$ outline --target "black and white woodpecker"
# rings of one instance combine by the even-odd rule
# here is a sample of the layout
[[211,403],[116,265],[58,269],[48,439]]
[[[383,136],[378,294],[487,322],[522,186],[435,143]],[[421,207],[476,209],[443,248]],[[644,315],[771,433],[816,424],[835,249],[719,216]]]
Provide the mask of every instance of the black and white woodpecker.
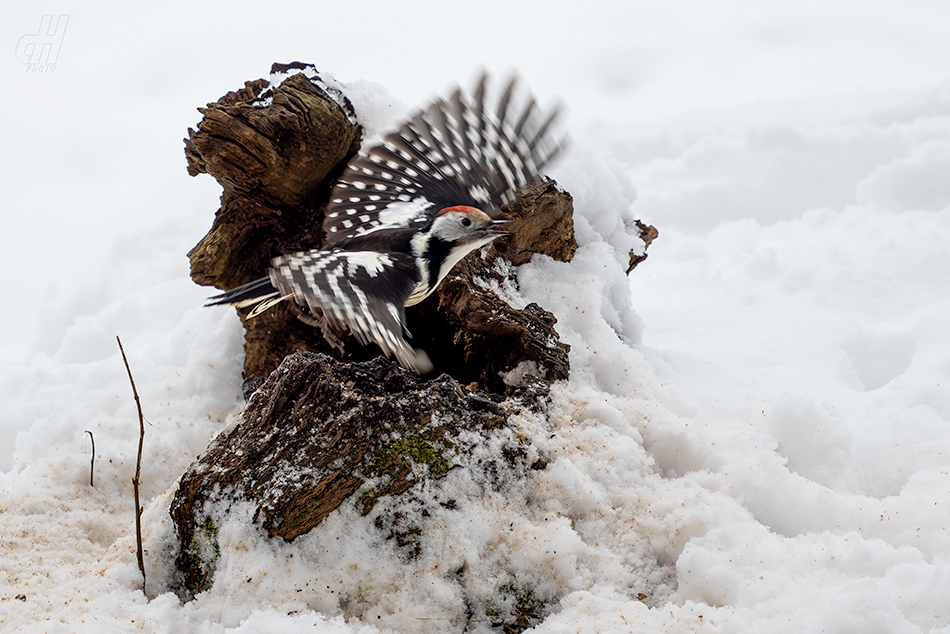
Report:
[[293,299],[306,312],[324,316],[323,331],[329,342],[340,345],[335,333],[350,331],[361,344],[376,343],[387,356],[394,355],[401,365],[422,374],[433,369],[427,354],[407,344],[405,309],[425,299],[465,255],[509,233],[499,228],[511,222],[499,218],[501,206],[513,200],[516,192],[527,184],[543,180],[539,172],[563,146],[551,133],[559,108],[544,115],[531,98],[511,112],[517,83],[514,76],[504,89],[494,110],[486,106],[486,78],[483,74],[472,96],[458,89],[448,98],[439,98],[384,137],[382,142],[351,159],[333,189],[324,213],[323,228],[327,242],[322,248],[273,257],[265,277],[210,298],[207,305],[257,306],[247,316],[253,318],[282,300]]

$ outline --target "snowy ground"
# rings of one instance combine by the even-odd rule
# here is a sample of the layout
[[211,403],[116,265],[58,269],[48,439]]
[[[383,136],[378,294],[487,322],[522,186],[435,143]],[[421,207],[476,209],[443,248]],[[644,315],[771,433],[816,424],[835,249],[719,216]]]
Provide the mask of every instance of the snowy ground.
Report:
[[[934,2],[718,3],[715,12],[697,0],[653,6],[557,7],[491,3],[460,15],[434,4],[364,3],[364,15],[317,16],[287,6],[263,16],[218,4],[172,6],[160,14],[108,2],[46,9],[71,15],[55,74],[28,75],[12,53],[23,35],[35,33],[42,13],[25,3],[3,8],[5,145],[0,157],[6,201],[0,253],[8,278],[0,376],[0,541],[0,630],[31,632],[307,632],[444,631],[458,624],[451,584],[431,566],[442,558],[506,558],[558,606],[536,631],[783,631],[950,632],[950,261],[950,8]],[[523,297],[556,312],[562,337],[572,345],[572,379],[554,390],[552,464],[530,483],[533,506],[446,527],[470,538],[458,548],[407,568],[346,508],[326,522],[324,535],[271,546],[240,524],[230,527],[223,558],[234,574],[188,606],[161,591],[168,497],[176,478],[240,408],[241,331],[232,313],[198,308],[207,293],[189,282],[184,254],[209,227],[220,189],[210,178],[188,179],[180,139],[199,118],[194,108],[292,58],[310,61],[352,84],[365,112],[380,123],[485,65],[497,71],[515,66],[543,101],[560,94],[569,105],[574,150],[553,172],[576,199],[579,252],[571,265],[534,260],[519,271]],[[150,592],[142,594],[133,553],[130,485],[137,435],[134,405],[113,338],[122,335],[149,422],[143,475]],[[661,236],[628,281],[620,269],[629,240],[620,228],[633,215],[657,226]],[[88,486],[88,430],[96,435],[96,483]],[[516,25],[534,19],[530,42]],[[503,517],[513,530],[491,532]]]

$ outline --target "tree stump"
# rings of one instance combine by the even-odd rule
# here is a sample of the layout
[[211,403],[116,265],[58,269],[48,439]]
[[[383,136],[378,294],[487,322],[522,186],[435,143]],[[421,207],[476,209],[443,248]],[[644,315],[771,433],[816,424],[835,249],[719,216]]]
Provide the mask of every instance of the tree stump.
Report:
[[[343,503],[354,504],[363,514],[374,513],[376,526],[411,556],[425,545],[422,528],[407,522],[406,505],[464,504],[438,485],[448,472],[467,468],[479,482],[493,483],[493,472],[516,478],[547,466],[540,449],[510,426],[512,414],[544,412],[550,382],[569,378],[569,347],[559,341],[554,316],[535,303],[517,310],[488,288],[488,282],[517,283],[506,276],[537,253],[568,262],[575,253],[572,198],[552,181],[526,187],[502,213],[512,221],[512,235],[464,258],[430,298],[406,311],[414,346],[425,348],[436,369],[429,377],[417,377],[371,347],[348,347],[346,361],[331,353],[319,330],[301,322],[288,301],[251,320],[239,309],[245,329],[246,409],[232,427],[223,431],[181,478],[169,510],[179,537],[175,591],[187,600],[212,585],[219,553],[216,522],[235,502],[254,506],[253,523],[273,539],[292,540],[314,529]],[[208,235],[189,253],[194,281],[226,290],[264,275],[271,257],[325,244],[320,225],[333,181],[359,146],[360,129],[345,97],[327,88],[309,65],[274,65],[272,73],[289,77],[277,86],[258,79],[201,110],[205,117],[185,142],[189,174],[211,173],[223,186],[221,208]],[[544,606],[522,591],[510,614],[497,617],[506,631],[520,631],[535,624]],[[495,452],[485,459],[485,446]],[[481,458],[471,459],[478,446]]]
[[[184,142],[189,174],[210,173],[223,187],[222,202],[210,232],[189,252],[192,278],[198,283],[226,290],[264,276],[271,257],[324,245],[320,226],[333,181],[359,147],[360,130],[347,97],[328,88],[311,67],[297,62],[272,66],[272,77],[295,72],[276,86],[259,79],[200,110],[205,117]],[[577,248],[573,233],[572,198],[551,183],[527,187],[503,212],[513,221],[512,236],[496,241],[483,261],[480,253],[470,254],[428,301],[407,310],[413,344],[426,350],[435,365],[435,376],[444,371],[468,383],[475,381],[496,391],[505,389],[499,373],[508,372],[524,361],[534,362],[549,382],[568,377],[568,346],[558,343],[554,317],[536,305],[525,311],[515,310],[495,294],[478,287],[472,277],[498,277],[491,264],[500,257],[516,265],[526,263],[533,253],[542,253],[567,262]],[[293,302],[286,302],[252,319],[247,319],[250,308],[238,311],[245,328],[245,377],[253,387],[277,367],[284,357],[299,350],[335,354],[318,330],[300,321]],[[360,347],[354,343],[347,350],[347,360],[360,361],[379,355],[376,346]],[[268,94],[267,106],[261,98],[262,92]]]
[[[181,576],[176,591],[185,599],[210,586],[215,572],[218,549],[213,508],[226,509],[235,501],[250,501],[255,507],[254,521],[270,536],[291,540],[311,530],[350,497],[365,516],[381,498],[398,507],[400,495],[425,481],[437,480],[453,469],[471,467],[470,455],[474,447],[486,445],[492,435],[502,433],[514,439],[507,426],[511,414],[540,409],[549,390],[546,382],[529,377],[507,398],[464,388],[447,374],[427,381],[383,358],[360,363],[341,363],[323,354],[297,353],[286,358],[250,399],[239,423],[219,434],[208,449],[180,480],[170,511],[178,532],[181,548],[176,564]],[[530,439],[508,440],[494,458],[509,474],[544,467],[537,457],[529,460]]]

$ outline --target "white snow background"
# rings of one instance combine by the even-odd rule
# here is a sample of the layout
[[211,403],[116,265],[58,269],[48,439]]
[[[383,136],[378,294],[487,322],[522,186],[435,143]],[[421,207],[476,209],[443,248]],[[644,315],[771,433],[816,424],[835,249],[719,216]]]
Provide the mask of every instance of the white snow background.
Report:
[[[618,3],[614,2],[430,3],[406,1],[327,6],[285,3],[6,3],[0,11],[4,136],[0,157],[4,204],[0,254],[5,279],[0,378],[0,630],[15,632],[404,632],[486,631],[487,624],[463,622],[448,570],[464,561],[487,572],[501,558],[554,607],[536,632],[950,632],[950,4],[925,0]],[[214,587],[186,606],[164,591],[172,527],[166,511],[176,478],[240,409],[241,329],[232,310],[200,308],[209,291],[190,282],[185,254],[210,226],[220,190],[211,177],[187,177],[181,139],[201,117],[194,109],[267,72],[272,61],[310,61],[348,86],[361,115],[374,131],[485,66],[497,75],[515,67],[543,103],[561,96],[570,108],[571,152],[550,171],[575,198],[579,252],[569,265],[537,257],[518,271],[522,302],[536,301],[556,314],[562,339],[571,345],[572,379],[554,388],[552,463],[519,490],[516,504],[479,517],[448,518],[444,531],[459,543],[408,565],[346,504],[309,537],[273,545],[240,521],[221,528],[222,560]],[[149,595],[143,594],[135,561],[131,488],[138,429],[130,387],[114,341],[123,338],[148,421],[143,476]],[[14,54],[21,36],[36,32],[43,13],[70,15],[55,73],[29,74]],[[658,227],[660,236],[629,280],[621,271],[632,240],[622,228],[634,216]],[[86,429],[96,434],[96,483],[88,486],[90,449]]]

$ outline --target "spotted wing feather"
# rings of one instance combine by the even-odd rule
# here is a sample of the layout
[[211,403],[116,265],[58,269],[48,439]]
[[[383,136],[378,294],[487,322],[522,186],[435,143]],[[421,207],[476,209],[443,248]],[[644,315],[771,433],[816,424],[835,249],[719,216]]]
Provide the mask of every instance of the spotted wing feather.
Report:
[[405,323],[405,303],[419,279],[413,257],[407,254],[367,251],[313,250],[273,258],[269,272],[271,283],[284,296],[292,295],[297,302],[315,312],[322,312],[331,327],[338,331],[349,329],[361,344],[376,343],[387,356],[395,356],[402,365],[424,373],[430,366],[424,352],[414,350],[404,339]]
[[530,182],[540,180],[539,172],[560,150],[561,144],[550,132],[559,112],[557,108],[543,116],[531,98],[520,111],[512,112],[512,99],[517,87],[516,78],[512,78],[503,91],[496,108],[488,108],[486,101],[487,75],[483,75],[472,96],[457,90],[448,98],[438,98],[427,108],[417,113],[377,145],[350,161],[333,189],[323,225],[328,244],[384,228],[422,228],[443,207],[461,205],[474,206],[496,217],[502,205],[512,201],[516,192]]

